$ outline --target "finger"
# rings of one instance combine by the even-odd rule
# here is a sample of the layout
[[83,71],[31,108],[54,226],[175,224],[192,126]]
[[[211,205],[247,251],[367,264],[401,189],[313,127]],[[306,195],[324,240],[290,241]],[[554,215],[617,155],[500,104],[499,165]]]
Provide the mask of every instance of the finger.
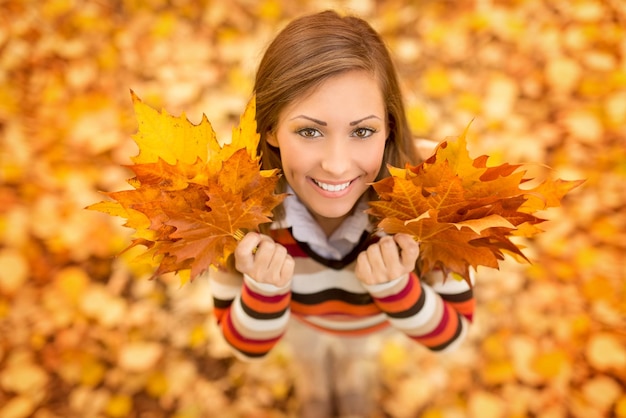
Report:
[[388,269],[396,265],[400,265],[400,256],[398,247],[393,237],[387,236],[382,238],[380,242],[381,252],[383,260],[384,267]]
[[406,274],[414,269],[414,266],[407,267],[403,262],[401,255],[401,250],[394,237],[387,237],[388,239],[381,243],[382,247],[384,261],[386,270],[384,271],[386,279],[393,280]]
[[281,268],[280,275],[280,282],[281,287],[288,283],[292,279],[294,272],[295,262],[291,255],[287,254]]
[[385,265],[383,260],[380,242],[370,245],[366,251],[367,259],[370,266],[371,272],[374,275],[378,274],[385,269]]
[[241,254],[248,253],[252,254],[254,250],[258,245],[263,238],[263,235],[255,232],[248,232],[244,237],[237,245],[236,254]]
[[363,251],[358,255],[355,268],[355,274],[359,280],[367,284],[372,284],[372,275],[371,266],[369,262],[367,252]]
[[260,242],[261,238],[260,234],[250,232],[244,236],[244,238],[238,243],[234,253],[235,257],[235,268],[242,273],[249,273],[254,261],[254,256],[253,254],[254,250]]
[[275,254],[276,248],[276,244],[272,241],[261,239],[254,253],[254,267],[257,272],[262,272],[270,270],[271,264]]
[[395,243],[397,243],[401,250],[400,256],[402,265],[406,268],[411,270],[414,269],[417,259],[419,255],[419,244],[414,240],[412,236],[405,234],[399,233],[394,236]]
[[[239,243],[235,251],[235,266],[238,271],[245,273],[253,277],[259,273],[260,268],[266,268],[270,261],[273,248],[274,242],[269,236],[249,231]],[[264,247],[263,252],[259,257],[257,253],[261,247]]]
[[280,276],[280,272],[281,270],[287,255],[287,251],[286,248],[279,244],[273,244],[272,252],[267,269],[271,272],[276,272],[275,276],[278,277]]

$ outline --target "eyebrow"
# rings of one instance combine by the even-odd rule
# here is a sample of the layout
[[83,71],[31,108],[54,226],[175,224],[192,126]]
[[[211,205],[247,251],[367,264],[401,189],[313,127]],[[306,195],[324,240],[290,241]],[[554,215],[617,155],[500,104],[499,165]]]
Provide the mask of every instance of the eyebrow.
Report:
[[355,121],[349,123],[351,127],[352,126],[357,125],[362,122],[369,119],[373,118],[381,120],[380,119],[378,116],[371,114],[373,115],[370,115]]
[[[290,120],[294,120],[300,118],[306,119],[311,121],[319,125],[323,126],[327,126],[327,122],[322,121],[305,115],[299,115],[290,119]],[[360,123],[371,118],[380,119],[378,116],[372,114],[360,119],[350,122],[349,125],[352,126],[358,125]]]

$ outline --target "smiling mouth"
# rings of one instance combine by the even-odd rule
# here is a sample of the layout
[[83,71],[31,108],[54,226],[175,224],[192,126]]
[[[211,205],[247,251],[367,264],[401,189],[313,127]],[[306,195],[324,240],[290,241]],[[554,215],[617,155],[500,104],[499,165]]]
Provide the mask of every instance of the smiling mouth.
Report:
[[348,187],[349,187],[352,182],[352,180],[344,183],[338,184],[330,184],[318,181],[319,180],[312,179],[315,184],[322,189],[329,192],[338,192],[344,190]]

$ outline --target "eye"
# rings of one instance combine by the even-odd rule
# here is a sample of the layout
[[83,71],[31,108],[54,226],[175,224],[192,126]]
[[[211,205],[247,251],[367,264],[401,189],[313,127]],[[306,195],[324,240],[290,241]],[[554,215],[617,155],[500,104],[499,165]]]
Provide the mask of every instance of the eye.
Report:
[[313,128],[303,128],[296,131],[297,134],[305,138],[313,138],[320,137],[322,133],[318,130]]
[[355,129],[353,132],[353,136],[355,136],[359,138],[367,138],[374,134],[376,131],[375,129],[363,127],[362,127]]

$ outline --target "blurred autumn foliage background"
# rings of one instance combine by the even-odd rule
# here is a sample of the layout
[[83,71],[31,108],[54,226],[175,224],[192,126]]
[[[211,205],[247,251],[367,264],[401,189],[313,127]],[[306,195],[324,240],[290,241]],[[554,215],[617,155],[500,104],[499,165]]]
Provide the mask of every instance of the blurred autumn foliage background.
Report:
[[547,212],[546,232],[525,246],[532,265],[506,260],[500,270],[479,270],[477,319],[466,344],[454,354],[436,355],[400,339],[389,339],[380,355],[384,390],[380,403],[386,417],[471,418],[526,417],[561,418],[626,417],[626,49],[626,2],[621,0],[413,1],[199,0],[0,0],[0,416],[4,418],[103,417],[288,417],[295,411],[289,350],[279,346],[264,363],[243,364],[234,360],[215,330],[209,287],[202,279],[181,287],[176,275],[148,281],[151,271],[129,261],[135,254],[116,256],[128,243],[129,232],[118,220],[83,208],[104,198],[98,192],[124,189],[130,173],[123,167],[137,151],[131,137],[136,128],[129,91],[133,89],[145,102],[176,115],[184,112],[195,123],[206,113],[221,138],[227,139],[250,95],[255,68],[267,42],[288,20],[303,13],[329,8],[360,14],[382,33],[395,56],[405,90],[411,123],[416,136],[440,140],[460,133],[471,120],[470,155],[490,154],[492,163],[538,162],[553,167],[560,178],[588,180],[565,198],[562,207]]

